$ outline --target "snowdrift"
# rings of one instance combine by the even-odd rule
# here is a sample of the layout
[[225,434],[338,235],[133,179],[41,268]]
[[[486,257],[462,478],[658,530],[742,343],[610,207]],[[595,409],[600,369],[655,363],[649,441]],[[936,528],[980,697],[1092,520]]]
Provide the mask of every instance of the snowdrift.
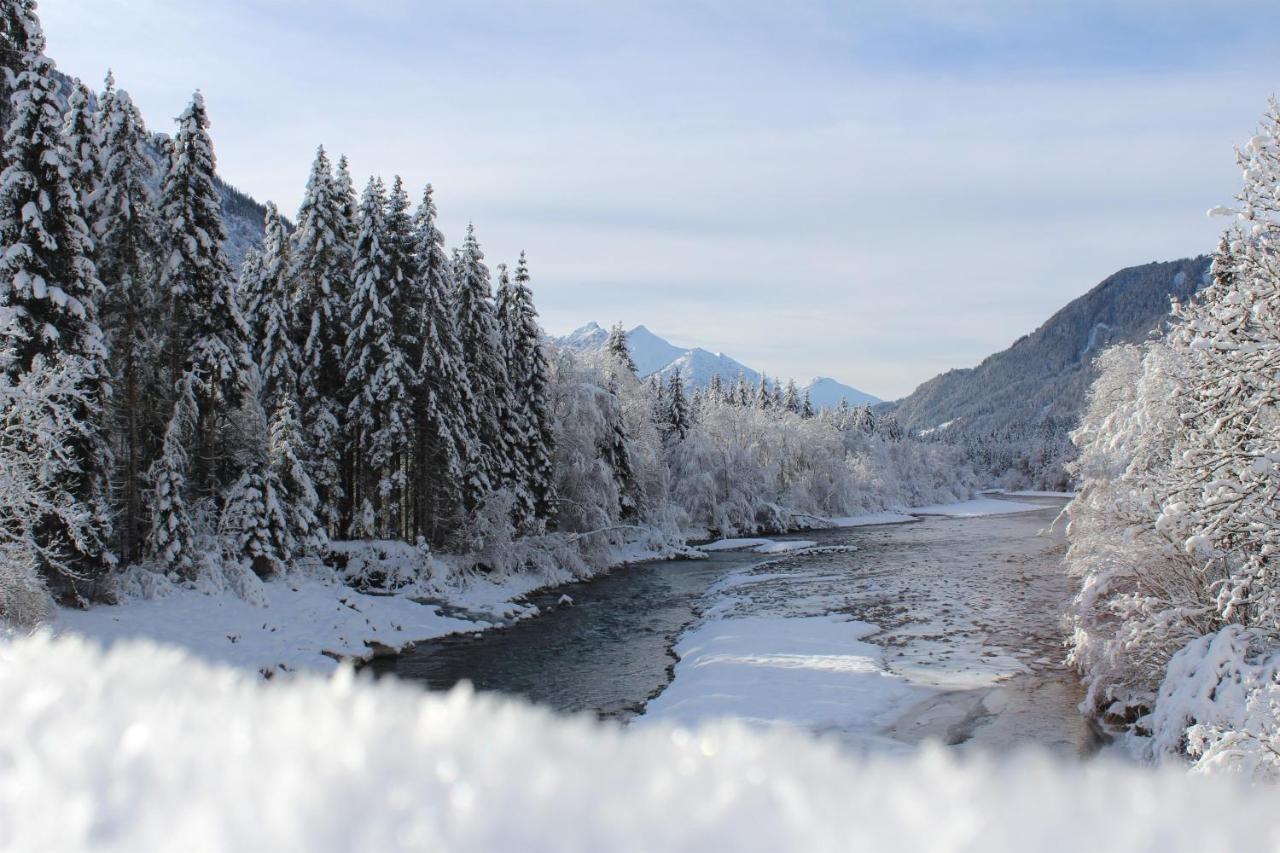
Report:
[[726,723],[692,730],[662,727],[632,731],[458,690],[434,695],[394,682],[363,682],[344,670],[329,679],[313,676],[264,683],[250,675],[200,662],[180,651],[143,642],[121,643],[105,652],[80,639],[41,636],[0,645],[0,849],[603,850],[774,850],[1279,849],[1280,826],[1261,818],[1274,810],[1275,792],[1226,779],[1103,764],[1068,765],[1030,754],[1006,761],[960,760],[936,748],[909,759],[851,755],[824,741]]

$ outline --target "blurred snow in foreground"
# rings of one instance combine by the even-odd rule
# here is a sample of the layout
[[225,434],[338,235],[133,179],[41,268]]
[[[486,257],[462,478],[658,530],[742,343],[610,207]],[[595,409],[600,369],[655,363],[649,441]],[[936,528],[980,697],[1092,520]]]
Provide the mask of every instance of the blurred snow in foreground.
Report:
[[854,756],[825,741],[786,731],[765,732],[721,723],[692,730],[656,726],[631,731],[458,690],[434,695],[390,681],[368,683],[343,670],[331,678],[308,676],[269,682],[145,642],[119,642],[107,653],[81,639],[37,637],[0,645],[0,850],[116,848],[120,849],[777,850],[1280,849],[1280,826],[1273,821],[1275,790],[1243,786],[1233,779],[1102,763],[1069,763],[1029,754],[1010,759],[958,758],[937,748],[908,757]]

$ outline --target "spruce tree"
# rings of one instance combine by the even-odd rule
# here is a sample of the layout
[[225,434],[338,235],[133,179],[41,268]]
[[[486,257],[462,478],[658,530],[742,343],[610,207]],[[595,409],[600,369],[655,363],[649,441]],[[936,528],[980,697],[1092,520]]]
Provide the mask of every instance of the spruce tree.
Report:
[[274,412],[283,405],[293,405],[297,395],[298,380],[302,365],[302,358],[293,333],[296,326],[294,311],[295,306],[290,286],[289,238],[278,210],[273,203],[268,202],[265,217],[261,266],[254,282],[259,295],[253,317],[261,336],[256,342],[262,404],[266,412]]
[[[44,39],[35,10],[35,0],[0,0],[0,138],[6,138],[15,113],[13,95],[18,88],[16,80],[25,69],[25,57],[29,50],[41,55],[45,47]],[[5,151],[0,153],[0,168],[8,166],[7,145],[1,146]]]
[[460,347],[467,369],[467,379],[476,400],[479,442],[481,449],[480,464],[492,487],[508,484],[513,474],[504,425],[509,397],[509,385],[492,294],[489,271],[473,229],[469,224],[466,238],[455,267],[454,307]]
[[301,429],[307,443],[306,465],[320,502],[320,512],[330,531],[337,534],[345,515],[344,469],[343,422],[347,403],[343,364],[351,290],[352,230],[346,187],[335,181],[323,146],[317,151],[299,212],[291,249],[290,283],[296,295],[294,341],[302,356],[299,397]]
[[668,436],[680,440],[684,439],[689,429],[691,420],[688,401],[684,392],[683,380],[678,370],[677,370],[672,372],[668,382],[665,398],[665,425]]
[[364,537],[388,531],[404,484],[402,461],[409,444],[409,426],[403,416],[408,404],[410,371],[395,336],[391,306],[397,296],[387,224],[388,201],[382,180],[371,179],[362,197],[353,266],[354,284],[349,319],[351,331],[344,354],[345,379],[349,400],[347,418],[351,448],[355,464],[353,503],[358,512],[352,534]]
[[800,415],[802,412],[802,404],[794,379],[788,381],[785,392],[781,402],[782,408],[793,414]]
[[107,475],[110,457],[104,430],[105,409],[109,401],[109,380],[104,341],[98,318],[101,285],[89,256],[91,240],[65,163],[53,63],[43,54],[44,41],[33,15],[11,4],[6,7],[6,21],[18,20],[27,30],[22,69],[12,81],[11,120],[4,142],[4,170],[0,177],[0,305],[10,316],[5,328],[6,372],[15,385],[30,371],[55,363],[66,365],[79,377],[72,407],[77,430],[50,461],[46,477],[92,520],[87,526],[72,525],[59,513],[50,513],[36,531],[41,548],[60,557],[41,566],[54,592],[73,602],[99,593],[98,582],[115,561],[108,545],[111,526],[107,503]]
[[63,138],[64,152],[64,164],[84,218],[92,234],[94,221],[92,214],[102,181],[99,128],[97,118],[93,109],[92,96],[86,87],[78,80],[73,79],[64,124]]
[[756,390],[754,400],[754,404],[757,409],[764,410],[769,410],[772,406],[772,397],[767,376],[762,371]]
[[451,531],[465,506],[476,506],[490,488],[479,461],[478,417],[464,367],[451,306],[452,270],[437,223],[432,188],[428,183],[414,218],[414,301],[419,305],[417,336],[419,352],[413,396],[416,442],[414,467],[415,519],[414,536],[423,535],[435,543]]
[[534,519],[546,520],[551,513],[553,485],[552,456],[554,436],[549,409],[549,369],[541,344],[536,312],[534,308],[526,257],[522,251],[513,281],[506,281],[505,269],[499,299],[499,317],[505,349],[506,366],[512,392],[511,426],[513,454],[519,461],[517,467],[521,479],[517,486],[517,522],[525,527]]
[[147,130],[127,91],[116,91],[110,74],[99,100],[98,125],[101,189],[94,199],[92,217],[95,234],[97,270],[104,287],[101,316],[109,354],[114,403],[110,420],[116,437],[117,480],[120,486],[117,528],[120,558],[129,562],[138,558],[148,522],[146,510],[147,466],[157,454],[165,423],[172,412],[172,388],[176,378],[166,372],[163,357],[166,305],[158,290],[161,227],[152,189],[155,167],[147,148]]
[[170,308],[169,363],[175,375],[191,373],[198,415],[194,438],[195,457],[192,461],[192,485],[201,496],[215,496],[235,476],[223,443],[227,418],[239,406],[248,388],[253,367],[248,345],[248,332],[237,301],[235,279],[222,246],[227,237],[214,181],[215,161],[203,97],[198,91],[178,120],[179,130],[172,143],[168,172],[163,183],[161,208],[168,230],[166,245],[168,257],[160,285]]
[[305,457],[303,438],[295,413],[296,406],[285,402],[275,411],[270,424],[268,455],[271,477],[280,494],[292,549],[288,557],[307,556],[321,553],[327,541],[325,526],[318,514],[319,500],[303,461]]
[[186,449],[195,433],[198,415],[193,376],[188,372],[178,382],[177,395],[165,432],[159,455],[149,468],[148,475],[152,490],[151,522],[146,544],[153,560],[161,569],[188,580],[195,579],[196,553],[193,527],[186,497],[187,485],[190,474],[190,458]]
[[712,375],[708,383],[707,390],[705,398],[718,403],[723,402],[725,393],[721,377],[718,373]]
[[803,399],[800,413],[802,418],[807,419],[813,418],[816,413],[812,404],[810,391],[806,389]]

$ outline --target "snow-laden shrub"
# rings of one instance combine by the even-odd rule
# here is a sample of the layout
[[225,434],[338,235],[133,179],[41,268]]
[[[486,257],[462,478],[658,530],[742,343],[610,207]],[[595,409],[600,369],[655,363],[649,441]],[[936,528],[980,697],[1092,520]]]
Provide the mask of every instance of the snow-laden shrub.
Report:
[[1263,761],[1278,723],[1271,660],[1280,650],[1280,319],[1280,106],[1274,105],[1262,129],[1238,155],[1244,175],[1238,223],[1224,235],[1213,262],[1211,283],[1189,304],[1176,306],[1165,338],[1107,354],[1076,438],[1082,449],[1075,470],[1085,483],[1071,508],[1069,564],[1082,583],[1074,608],[1073,660],[1089,685],[1088,704],[1154,729],[1158,751],[1177,751],[1202,761],[1229,761],[1257,772],[1272,772]]
[[1160,753],[1192,756],[1198,769],[1224,769],[1253,778],[1280,779],[1280,652],[1264,633],[1231,625],[1215,633],[1196,638],[1175,654],[1170,662],[1152,713],[1153,748]]

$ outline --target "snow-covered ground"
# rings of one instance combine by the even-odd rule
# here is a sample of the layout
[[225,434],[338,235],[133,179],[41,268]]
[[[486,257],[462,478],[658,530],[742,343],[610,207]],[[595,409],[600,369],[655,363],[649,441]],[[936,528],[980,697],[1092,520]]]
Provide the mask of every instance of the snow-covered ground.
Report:
[[310,676],[265,682],[241,670],[214,667],[181,651],[144,642],[119,644],[106,653],[79,638],[39,638],[0,645],[0,850],[529,850],[796,850],[1129,850],[1280,850],[1273,788],[1246,786],[1231,777],[1207,777],[1100,761],[1082,765],[1037,754],[977,758],[927,748],[909,756],[850,754],[832,741],[726,723],[679,729],[654,724],[633,731],[460,690],[436,695],[392,681]]
[[[420,584],[397,594],[366,594],[351,588],[330,571],[318,567],[314,572],[294,571],[287,577],[261,582],[249,574],[242,582],[251,588],[237,592],[191,588],[156,580],[160,594],[126,596],[119,605],[97,605],[86,610],[60,607],[51,626],[55,632],[83,635],[108,644],[124,639],[143,638],[183,647],[205,659],[230,664],[269,676],[301,670],[331,671],[341,659],[363,659],[400,650],[412,643],[453,633],[478,631],[537,614],[537,608],[520,600],[535,589],[581,579],[583,575],[564,569],[498,575],[450,575],[440,568],[440,579],[424,590]],[[380,557],[379,570],[408,573],[408,562],[418,558],[413,548],[402,543],[335,543],[351,559],[364,559],[372,552]],[[690,553],[688,548],[638,543],[617,547],[596,572],[618,565]]]

